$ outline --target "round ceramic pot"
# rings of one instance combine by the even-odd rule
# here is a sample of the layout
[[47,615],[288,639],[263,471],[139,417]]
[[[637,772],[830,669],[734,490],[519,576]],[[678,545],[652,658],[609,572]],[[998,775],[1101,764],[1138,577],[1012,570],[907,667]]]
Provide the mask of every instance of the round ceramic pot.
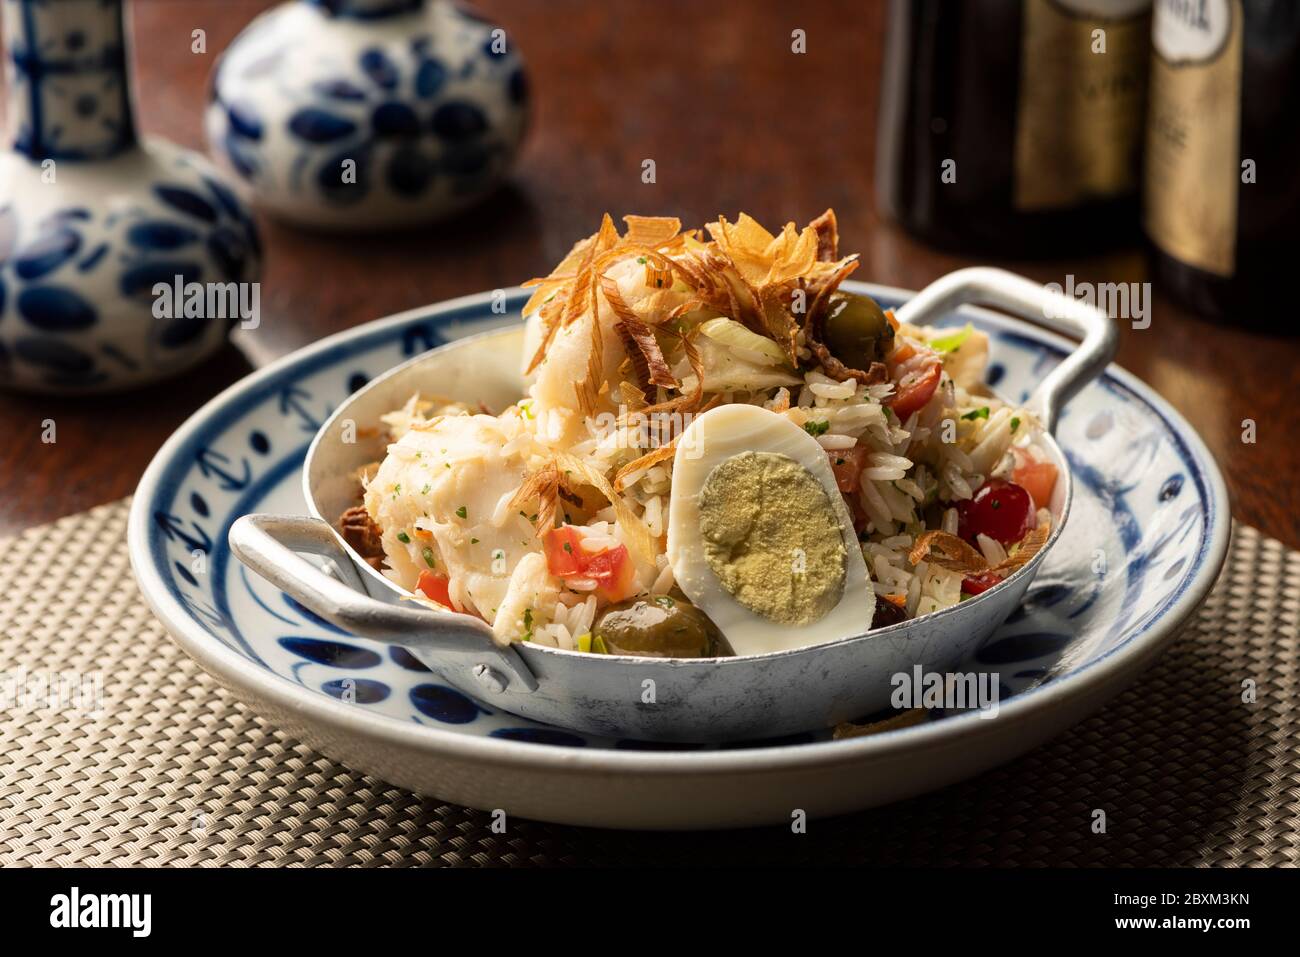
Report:
[[333,229],[376,229],[428,223],[474,202],[499,183],[515,157],[526,126],[528,83],[511,35],[446,0],[292,0],[257,17],[225,52],[214,73],[206,126],[213,149],[245,183],[258,206],[279,218],[310,227]]
[[138,140],[133,118],[122,0],[2,0],[6,44],[8,137],[0,161],[0,386],[32,392],[98,392],[135,387],[178,373],[219,349],[235,322],[255,323],[260,249],[256,230],[246,210],[212,164],[199,155],[164,142]]

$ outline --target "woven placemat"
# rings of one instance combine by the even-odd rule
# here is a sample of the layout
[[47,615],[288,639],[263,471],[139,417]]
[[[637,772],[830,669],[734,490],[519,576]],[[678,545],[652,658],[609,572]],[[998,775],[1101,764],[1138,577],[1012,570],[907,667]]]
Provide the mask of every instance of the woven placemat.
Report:
[[[1150,672],[1097,715],[1013,764],[924,797],[861,814],[811,823],[807,834],[791,834],[788,828],[676,835],[599,831],[514,820],[507,835],[492,834],[489,815],[426,799],[345,768],[282,735],[215,683],[170,641],[137,592],[125,549],[126,501],[113,503],[0,542],[0,671],[103,673],[102,709],[98,716],[75,710],[8,710],[0,715],[0,865],[504,865],[719,864],[1296,865],[1300,854],[1300,554],[1246,527],[1237,527],[1227,568],[1208,602]],[[1093,833],[1094,809],[1106,811],[1106,834]],[[1245,681],[1254,681],[1256,701],[1242,701]]]

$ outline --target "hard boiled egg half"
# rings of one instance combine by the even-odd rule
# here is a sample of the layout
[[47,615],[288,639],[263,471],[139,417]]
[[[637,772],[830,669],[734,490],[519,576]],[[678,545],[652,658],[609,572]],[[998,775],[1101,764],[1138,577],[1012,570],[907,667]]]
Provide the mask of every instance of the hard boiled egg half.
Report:
[[679,587],[720,629],[737,655],[763,654],[835,641],[869,631],[876,599],[848,509],[837,486],[826,452],[814,438],[784,416],[750,404],[727,404],[700,415],[680,434],[674,458],[666,551]]

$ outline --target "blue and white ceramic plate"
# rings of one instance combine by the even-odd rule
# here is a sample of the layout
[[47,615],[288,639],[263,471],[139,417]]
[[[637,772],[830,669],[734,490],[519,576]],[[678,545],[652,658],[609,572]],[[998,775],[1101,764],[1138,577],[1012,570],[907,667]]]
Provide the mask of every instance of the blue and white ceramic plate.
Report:
[[[330,337],[258,371],[206,404],[163,446],[140,484],[130,516],[129,547],[141,590],[175,639],[208,671],[292,734],[343,763],[443,800],[537,819],[613,827],[708,828],[787,822],[796,809],[820,816],[872,806],[950,783],[1023,753],[1083,717],[1133,679],[1202,599],[1218,575],[1229,540],[1227,492],[1215,463],[1190,426],[1147,386],[1114,366],[1066,407],[1056,434],[1077,478],[1073,513],[1020,609],[963,669],[998,674],[1001,698],[997,716],[935,712],[921,725],[834,741],[826,731],[723,747],[668,746],[599,738],[535,724],[481,704],[444,685],[404,652],[344,634],[253,575],[232,557],[225,540],[232,521],[246,512],[306,513],[300,487],[303,456],[316,430],[335,407],[366,381],[418,352],[517,318],[525,293],[511,293],[508,317],[493,313],[490,293],[420,309]],[[992,335],[990,383],[1009,400],[1023,399],[1069,349],[1068,341],[1024,323],[972,308],[941,324],[972,322]],[[904,290],[850,283],[889,306],[908,298]]]

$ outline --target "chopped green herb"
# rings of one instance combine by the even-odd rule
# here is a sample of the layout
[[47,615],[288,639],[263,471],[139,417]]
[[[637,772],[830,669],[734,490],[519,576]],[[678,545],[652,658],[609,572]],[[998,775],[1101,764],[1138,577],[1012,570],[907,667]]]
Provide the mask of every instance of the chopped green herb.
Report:
[[562,545],[566,553],[572,553],[573,549],[571,543],[566,542]]
[[818,422],[806,422],[803,426],[804,430],[811,436],[816,437],[825,434],[829,428],[829,422],[825,420]]
[[992,509],[996,510],[1000,508],[1000,500],[995,498],[991,501],[990,505]]
[[989,407],[982,407],[964,414],[960,417],[964,420],[971,421],[981,419],[988,419],[990,411]]
[[1018,429],[1022,421],[1017,417],[1013,417],[1010,421],[1010,431],[1014,434]]
[[644,265],[647,261],[644,256],[639,256],[636,263]]
[[427,566],[431,569],[436,567],[434,555],[432,548],[429,546],[425,546],[422,551],[423,558]]
[[458,507],[456,511],[457,516],[463,519],[467,518],[467,507],[463,505]]
[[471,544],[475,544],[479,543],[480,540],[476,538],[471,538]]
[[430,493],[431,489],[431,485],[426,483],[423,487],[421,494],[426,495]]
[[398,533],[396,537],[401,543],[406,544],[410,544],[410,538],[407,533],[403,531]]
[[399,494],[401,491],[401,485],[402,484],[398,483],[394,485],[392,490],[394,494]]

